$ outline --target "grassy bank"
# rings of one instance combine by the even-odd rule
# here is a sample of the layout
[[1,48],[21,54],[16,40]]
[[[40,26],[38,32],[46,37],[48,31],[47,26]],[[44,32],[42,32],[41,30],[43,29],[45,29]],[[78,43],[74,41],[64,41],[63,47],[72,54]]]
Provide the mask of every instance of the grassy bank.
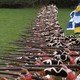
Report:
[[7,44],[10,42],[20,37],[19,35],[21,34],[23,30],[31,24],[34,20],[37,14],[38,9],[30,8],[26,8],[22,9],[0,9],[0,52],[3,52],[5,48],[10,46],[10,44]]

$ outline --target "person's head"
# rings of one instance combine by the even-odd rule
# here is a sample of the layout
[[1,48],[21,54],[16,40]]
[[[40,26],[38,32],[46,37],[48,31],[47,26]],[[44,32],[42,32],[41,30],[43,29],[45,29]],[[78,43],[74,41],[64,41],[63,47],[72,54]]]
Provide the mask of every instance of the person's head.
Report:
[[22,67],[21,74],[23,74],[24,75],[29,73],[27,69],[23,68]]
[[0,80],[8,80],[8,79],[4,77],[0,77]]

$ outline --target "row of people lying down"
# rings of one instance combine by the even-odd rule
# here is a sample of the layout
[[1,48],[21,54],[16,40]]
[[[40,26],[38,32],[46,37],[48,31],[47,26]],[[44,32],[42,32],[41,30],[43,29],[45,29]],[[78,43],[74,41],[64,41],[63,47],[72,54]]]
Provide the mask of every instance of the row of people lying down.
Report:
[[80,80],[80,74],[77,74],[66,66],[64,65],[60,65],[63,66],[58,68],[58,67],[47,68],[43,70],[45,71],[40,72],[44,75],[40,76],[42,75],[38,72],[39,73],[35,72],[32,74],[27,70],[26,72],[26,69],[23,69],[21,72],[20,77],[17,78],[17,80],[56,80],[56,77],[61,77],[62,79],[63,80]]
[[[77,51],[71,51],[67,48],[64,50],[57,50],[50,54],[44,53],[46,52],[39,53],[35,54],[37,53],[32,54],[29,56],[30,55],[27,56],[23,55],[25,56],[15,57],[16,60],[21,60],[26,61],[27,59],[30,63],[31,61],[30,60],[34,60],[34,64],[38,65],[36,64],[40,65],[45,64],[43,63],[50,65],[54,65],[52,64],[60,65],[57,63],[61,62],[59,63],[72,64],[80,64],[80,55],[79,57],[80,53]],[[53,56],[48,56],[48,55],[52,55]],[[28,63],[25,64],[28,65]],[[42,56],[44,57],[41,57]]]
[[[58,67],[45,68],[45,69],[41,71],[37,71],[33,72],[35,71],[31,72],[29,71],[25,68],[21,68],[23,69],[19,72],[21,73],[18,73],[18,76],[11,76],[14,77],[14,80],[56,80],[56,76],[58,78],[59,77],[63,80],[80,80],[80,73],[79,75],[80,71],[79,69],[78,72],[74,73],[76,72],[72,71],[74,70],[69,68],[63,64],[59,64],[61,65]],[[0,77],[0,80],[10,80],[4,77]],[[12,79],[13,79],[13,78],[12,77]]]

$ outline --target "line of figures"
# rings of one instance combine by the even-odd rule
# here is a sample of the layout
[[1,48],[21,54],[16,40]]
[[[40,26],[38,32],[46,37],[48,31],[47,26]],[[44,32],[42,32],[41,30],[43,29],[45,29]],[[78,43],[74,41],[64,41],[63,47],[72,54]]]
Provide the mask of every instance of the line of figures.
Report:
[[67,36],[64,33],[64,31],[59,24],[57,17],[58,17],[58,8],[57,9],[56,5],[48,5],[50,6],[45,6],[41,8],[36,19],[32,29],[25,30],[23,35],[21,35],[21,39],[17,40],[11,43],[16,45],[19,46],[12,51],[11,49],[9,52],[10,54],[5,55],[0,57],[1,60],[5,61],[6,66],[4,67],[0,67],[0,76],[1,76],[0,80],[10,80],[8,79],[15,80],[80,80],[80,40],[73,35]]

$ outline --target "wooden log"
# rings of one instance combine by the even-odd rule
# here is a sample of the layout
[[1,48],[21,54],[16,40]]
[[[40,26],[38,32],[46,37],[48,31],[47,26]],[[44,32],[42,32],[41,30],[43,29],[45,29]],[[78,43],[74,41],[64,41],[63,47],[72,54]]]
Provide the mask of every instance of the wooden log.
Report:
[[[16,73],[6,72],[0,71],[0,74],[7,75],[16,76],[16,77],[20,76],[20,75]],[[6,68],[6,70],[7,70],[7,69]],[[15,69],[14,68],[14,70],[15,70]],[[16,70],[17,72],[17,69]]]
[[[37,55],[35,51],[34,53],[36,54],[30,54],[32,55],[28,54],[10,54],[13,55],[19,55],[24,56],[28,56],[41,57],[54,57],[54,54],[49,54],[41,55]],[[66,54],[72,57],[76,57],[80,56],[80,54]],[[38,53],[40,53],[39,51]],[[43,53],[43,52],[42,51],[42,53]]]
[[[56,67],[61,68],[63,66],[57,65],[26,65],[25,68],[28,69],[36,69],[34,70],[38,69],[36,70],[40,69],[38,70],[43,69],[52,67]],[[7,67],[2,67],[1,69],[0,67],[0,71],[4,71],[7,70],[14,71],[12,70],[16,71],[19,71],[23,68],[21,67],[11,67],[5,68]],[[74,69],[80,69],[80,65],[65,65],[69,68]]]
[[[39,68],[42,67],[46,68],[53,67],[63,67],[59,65],[26,65],[26,67],[36,67],[34,68],[39,67]],[[80,65],[65,65],[69,68],[78,69],[80,69]]]
[[6,58],[0,58],[1,60],[5,60],[8,61],[6,60],[11,61],[22,63],[34,64],[33,61],[36,61],[32,59],[32,62],[29,61],[31,60],[25,60],[27,61],[21,60],[14,59]]
[[[0,72],[3,71],[9,70],[10,71],[21,71],[22,69],[22,67],[11,67],[13,68],[2,67],[1,69],[0,67]],[[29,67],[25,69],[29,70],[27,71],[41,71],[45,69],[43,68],[36,68],[32,67],[34,68]],[[4,75],[6,72],[3,72]],[[8,72],[7,73],[8,75]]]
[[[19,51],[18,49],[12,49],[12,50],[8,50],[8,51],[21,52],[23,53],[31,52],[31,53],[38,53],[38,52],[41,52],[42,53],[43,50],[44,52],[49,53],[49,52],[53,52],[57,50],[65,50],[65,48],[50,48],[50,47],[41,47],[41,46],[38,46],[39,45],[35,46],[34,44],[33,46],[30,46],[32,49],[29,50],[29,49],[26,48],[26,49],[24,48],[24,49],[20,49]],[[72,48],[69,48],[69,50],[71,50],[71,51],[80,51],[80,49],[79,48],[77,49],[77,48],[72,49]],[[34,47],[35,49],[40,49],[42,51],[32,50]],[[29,47],[29,46],[28,47]]]

